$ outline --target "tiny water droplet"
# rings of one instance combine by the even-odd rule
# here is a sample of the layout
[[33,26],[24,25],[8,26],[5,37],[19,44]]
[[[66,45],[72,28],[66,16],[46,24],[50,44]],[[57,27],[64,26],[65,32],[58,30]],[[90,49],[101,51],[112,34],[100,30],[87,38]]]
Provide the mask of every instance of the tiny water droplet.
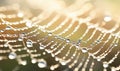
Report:
[[3,31],[5,30],[0,30],[1,33],[5,32]]
[[21,38],[18,38],[18,41],[23,41],[23,38],[19,37]]
[[37,62],[37,60],[36,59],[32,59],[31,61],[33,64]]
[[80,49],[80,45],[76,45],[76,48]]
[[114,43],[114,46],[118,46],[118,44],[116,43]]
[[61,65],[66,65],[67,64],[65,60],[62,60],[60,61]]
[[6,43],[5,42],[4,47],[9,47],[8,43]]
[[54,70],[54,66],[51,66],[50,69],[51,70],[53,71]]
[[57,61],[61,60],[57,57],[55,57],[55,60]]
[[83,53],[84,53],[88,52],[87,48],[83,48],[81,49]]
[[105,22],[108,22],[112,20],[111,16],[105,16],[104,19]]
[[97,58],[97,61],[101,61],[101,58]]
[[46,48],[45,47],[45,46],[41,44],[39,48],[42,49]]
[[29,21],[27,21],[26,24],[27,27],[32,27],[32,23]]
[[10,26],[6,26],[6,30],[10,30],[12,28]]
[[80,44],[82,40],[80,38],[77,42],[78,46]]
[[25,33],[21,33],[19,36],[22,38],[25,37]]
[[48,53],[51,53],[53,51],[49,49],[44,50]]
[[70,41],[70,39],[66,39],[66,42],[69,43]]
[[109,66],[107,62],[104,62],[103,65],[104,68],[107,68]]
[[22,66],[23,65],[27,65],[27,61],[21,61]]
[[52,32],[51,34],[49,31],[48,36],[52,36]]
[[54,57],[55,57],[55,54],[51,53],[51,56]]
[[21,12],[20,12],[16,15],[19,17],[23,17],[25,15]]
[[115,67],[111,67],[111,71],[116,71]]
[[46,52],[43,52],[43,55],[46,55]]
[[96,44],[97,43],[101,42],[101,40],[96,40]]

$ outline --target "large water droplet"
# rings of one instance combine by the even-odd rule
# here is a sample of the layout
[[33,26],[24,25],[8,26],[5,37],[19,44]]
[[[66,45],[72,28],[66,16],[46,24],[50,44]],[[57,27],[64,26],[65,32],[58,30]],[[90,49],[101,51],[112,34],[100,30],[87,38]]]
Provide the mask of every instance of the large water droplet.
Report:
[[8,56],[9,59],[15,59],[17,55],[15,54],[17,53],[11,52]]
[[40,68],[44,68],[47,67],[47,63],[44,59],[40,59],[38,63],[38,67]]
[[27,47],[33,47],[33,42],[30,40],[29,39],[26,43]]

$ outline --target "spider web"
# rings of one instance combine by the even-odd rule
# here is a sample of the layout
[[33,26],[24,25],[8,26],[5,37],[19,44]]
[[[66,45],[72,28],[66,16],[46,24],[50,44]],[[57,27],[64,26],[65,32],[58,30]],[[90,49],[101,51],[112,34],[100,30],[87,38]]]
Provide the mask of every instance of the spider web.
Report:
[[[11,6],[6,6],[0,7],[0,58],[1,62],[0,66],[2,71],[9,70],[3,66],[7,63],[13,63],[10,71],[25,71],[27,70],[36,71],[40,70],[47,71],[53,70],[58,71],[110,71],[108,70],[115,71],[120,70],[120,61],[119,55],[120,57],[119,51],[120,53],[119,46],[120,41],[119,32],[119,22],[115,20],[109,15],[105,15],[103,14],[97,15],[96,12],[95,8],[88,3],[86,3],[78,10],[69,14],[66,14],[55,11],[49,12],[39,10],[40,14],[36,16],[35,15],[31,15],[32,12],[27,13],[18,6],[15,5]],[[28,67],[33,67],[34,69],[33,70]],[[85,8],[89,6],[92,6],[88,8]]]

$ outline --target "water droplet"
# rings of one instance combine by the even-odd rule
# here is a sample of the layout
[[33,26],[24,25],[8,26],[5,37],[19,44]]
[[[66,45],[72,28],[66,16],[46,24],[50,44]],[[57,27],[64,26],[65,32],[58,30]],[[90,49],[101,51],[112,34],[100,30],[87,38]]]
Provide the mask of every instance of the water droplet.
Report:
[[10,26],[6,26],[6,30],[10,30],[12,28]]
[[28,21],[26,23],[27,28],[28,27],[32,27],[32,22]]
[[40,68],[44,68],[47,67],[47,63],[44,59],[40,59],[38,63],[38,67]]
[[36,59],[32,59],[31,61],[33,64],[37,62],[37,60]]
[[58,61],[61,59],[57,57],[56,58],[55,56],[55,60]]
[[114,43],[114,46],[118,46],[118,44],[116,43]]
[[82,40],[80,38],[77,42],[78,46],[80,44]]
[[4,47],[9,47],[8,43],[6,43],[5,42]]
[[80,49],[80,44],[79,46],[77,43],[76,48]]
[[93,71],[93,68],[90,68],[89,71]]
[[26,42],[27,46],[28,47],[33,47],[33,42],[30,40],[29,40]]
[[4,59],[2,58],[4,57],[0,57],[0,60]]
[[21,61],[20,63],[23,65],[27,65],[27,61]]
[[69,43],[70,41],[70,39],[66,39],[66,42]]
[[17,55],[15,54],[17,53],[11,52],[8,57],[10,59],[15,59]]
[[111,67],[111,71],[116,71],[115,67]]
[[51,34],[49,31],[48,36],[52,36],[52,32]]
[[[79,68],[75,68],[74,71],[79,71]],[[70,66],[70,68],[71,68],[71,67]]]
[[46,55],[46,52],[43,52],[43,55]]
[[109,16],[105,16],[104,19],[105,22],[108,22],[112,20],[113,19]]
[[101,61],[101,58],[97,58],[97,61]]
[[19,36],[22,38],[25,37],[25,33],[21,33]]
[[5,32],[3,31],[5,30],[0,30],[1,33]]
[[53,71],[55,69],[54,66],[51,66],[50,69],[51,70]]
[[60,60],[61,65],[66,65],[67,64],[65,60]]
[[25,15],[21,12],[20,12],[16,15],[19,17],[23,17]]
[[54,37],[57,38],[59,37],[55,35]]
[[18,51],[21,51],[21,49],[18,49]]
[[41,44],[39,48],[42,49],[46,48],[45,47],[45,46]]
[[83,53],[86,53],[88,51],[87,48],[83,48],[81,49]]
[[18,38],[18,41],[23,41],[23,38],[19,37],[21,38]]
[[97,43],[101,42],[101,40],[96,40],[96,44]]
[[107,62],[104,62],[103,65],[104,68],[107,68],[109,66]]
[[54,57],[55,57],[55,54],[51,53],[51,56]]
[[45,50],[47,53],[51,53],[53,51],[49,49],[45,49]]

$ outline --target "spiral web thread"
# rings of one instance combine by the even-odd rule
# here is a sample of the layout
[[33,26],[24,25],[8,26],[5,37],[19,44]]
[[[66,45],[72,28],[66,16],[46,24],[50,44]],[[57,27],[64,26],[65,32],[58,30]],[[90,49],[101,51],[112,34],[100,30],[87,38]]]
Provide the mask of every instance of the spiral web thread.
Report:
[[[66,14],[56,12],[52,12],[48,13],[44,11],[42,11],[39,15],[34,17],[35,16],[28,17],[28,15],[18,7],[12,6],[8,6],[0,7],[0,58],[1,62],[3,60],[10,59],[10,60],[14,59],[21,65],[27,65],[27,61],[23,58],[30,57],[32,64],[37,63],[39,68],[44,68],[48,67],[51,70],[59,70],[60,67],[63,71],[65,71],[70,69],[73,71],[89,71],[100,70],[107,71],[111,70],[112,71],[116,71],[120,70],[120,52],[119,48],[120,46],[120,37],[119,33],[120,29],[119,30],[120,26],[119,22],[114,20],[111,16],[102,14],[102,16],[98,17],[95,10],[94,11],[93,7],[86,9],[83,8],[88,6],[90,5],[86,4],[85,5],[81,7],[81,9],[74,13]],[[46,54],[50,54],[51,57],[55,59],[56,63],[46,64],[50,61],[48,61],[43,58],[49,56]],[[65,68],[63,67],[68,66]]]

